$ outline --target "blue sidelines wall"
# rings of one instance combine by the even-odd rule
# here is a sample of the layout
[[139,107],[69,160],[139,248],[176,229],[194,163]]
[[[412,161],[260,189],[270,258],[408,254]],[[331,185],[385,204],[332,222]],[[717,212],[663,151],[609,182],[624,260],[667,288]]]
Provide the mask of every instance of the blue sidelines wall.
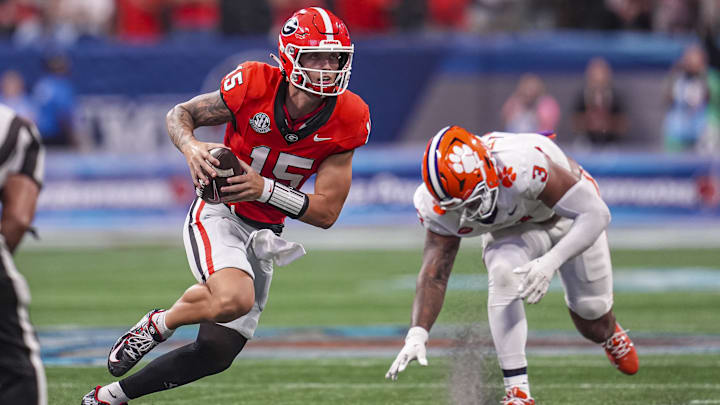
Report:
[[[629,33],[533,32],[524,34],[472,35],[433,35],[400,37],[354,38],[356,52],[350,88],[364,98],[371,108],[373,127],[369,146],[357,151],[353,187],[340,221],[345,224],[408,223],[416,220],[411,204],[412,192],[419,182],[420,147],[401,148],[393,145],[400,141],[410,144],[422,144],[439,128],[450,123],[463,125],[480,133],[499,129],[499,110],[503,100],[511,93],[518,76],[526,72],[540,73],[561,104],[564,118],[557,129],[562,142],[572,142],[568,106],[581,82],[586,62],[597,55],[607,58],[615,70],[618,87],[626,91],[631,139],[642,151],[658,146],[663,114],[661,80],[693,38]],[[167,139],[164,117],[171,106],[200,92],[216,90],[221,77],[245,59],[269,61],[269,52],[276,52],[275,38],[231,39],[208,35],[172,37],[161,43],[144,46],[131,46],[109,42],[83,42],[67,50],[72,63],[71,79],[79,94],[77,134],[90,153],[56,153],[48,157],[46,186],[41,196],[37,223],[58,229],[154,226],[178,226],[193,195],[184,161]],[[595,153],[576,156],[598,180],[618,222],[680,220],[718,218],[718,164],[709,158],[655,154]],[[0,42],[0,70],[18,69],[31,87],[42,74],[43,49],[19,49]],[[201,139],[219,141],[223,133],[213,129],[197,131]]]
[[[524,72],[538,72],[562,93],[562,86],[575,87],[580,86],[585,65],[592,57],[601,56],[608,59],[619,76],[623,88],[633,89],[638,86],[636,75],[660,75],[666,73],[692,38],[629,33],[533,32],[522,34],[501,34],[490,36],[464,35],[434,35],[398,37],[355,38],[356,51],[350,89],[362,96],[371,107],[373,122],[373,143],[397,141],[414,118],[413,114],[423,102],[429,89],[440,79],[463,80],[481,97],[465,107],[476,110],[482,117],[480,132],[499,128],[496,122],[499,111],[489,111],[482,98],[505,99],[517,77]],[[220,78],[243,60],[258,60],[270,63],[269,52],[277,52],[275,38],[229,39],[210,35],[194,36],[185,35],[152,45],[132,46],[109,42],[82,42],[66,51],[73,65],[70,77],[80,96],[80,125],[91,139],[101,140],[122,135],[119,129],[108,127],[104,121],[115,119],[126,122],[140,117],[125,113],[126,108],[152,109],[159,98],[166,101],[155,115],[161,117],[166,107],[200,92],[217,89]],[[6,43],[0,43],[0,71],[18,69],[31,87],[42,74],[43,49],[13,47]],[[508,83],[493,89],[484,82],[472,84],[477,78],[491,78],[493,83]],[[655,100],[654,94],[647,94],[649,100]],[[556,94],[563,105],[562,94]]]
[[[52,154],[48,157],[46,183],[38,205],[37,226],[58,229],[95,228],[140,228],[150,226],[179,227],[194,194],[185,161],[178,152],[165,155],[84,155]],[[648,223],[663,221],[695,222],[720,218],[720,160],[693,156],[675,156],[652,154],[595,153],[575,156],[599,183],[601,190],[613,213],[615,224]],[[411,197],[421,181],[420,162],[423,150],[419,148],[390,148],[366,147],[358,150],[354,162],[353,185],[339,224],[386,225],[415,223],[416,219]],[[312,180],[307,185],[312,189]]]

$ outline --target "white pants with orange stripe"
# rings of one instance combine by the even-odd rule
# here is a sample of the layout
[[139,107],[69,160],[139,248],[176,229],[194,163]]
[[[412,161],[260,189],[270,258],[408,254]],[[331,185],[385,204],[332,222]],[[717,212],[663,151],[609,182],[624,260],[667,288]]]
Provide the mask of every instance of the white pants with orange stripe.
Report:
[[228,207],[222,204],[209,204],[198,198],[192,204],[183,228],[183,238],[190,269],[197,281],[204,284],[213,273],[229,267],[241,269],[249,274],[254,279],[255,303],[249,313],[233,321],[219,324],[236,330],[247,339],[251,339],[256,329],[260,315],[266,305],[273,272],[273,259],[262,259],[256,256],[250,242],[257,229],[244,222],[230,211]]
[[[483,235],[483,259],[488,270],[489,289],[488,306],[488,314],[491,331],[501,368],[511,370],[527,366],[525,354],[525,346],[527,338],[527,323],[523,302],[519,297],[518,288],[524,275],[513,274],[512,270],[544,254],[567,233],[572,223],[572,219],[562,218],[555,222],[551,221],[543,224],[527,223]],[[575,313],[585,319],[591,320],[599,318],[608,312],[613,306],[612,270],[606,233],[604,231],[591,247],[562,265],[558,272],[563,285],[566,305]]]

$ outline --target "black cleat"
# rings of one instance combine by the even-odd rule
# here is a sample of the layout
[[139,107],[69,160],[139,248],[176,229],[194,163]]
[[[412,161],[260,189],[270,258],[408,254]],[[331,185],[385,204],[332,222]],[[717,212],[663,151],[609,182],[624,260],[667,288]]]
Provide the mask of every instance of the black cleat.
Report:
[[122,376],[141,360],[143,356],[150,352],[153,348],[166,339],[161,336],[155,324],[151,320],[151,316],[164,310],[154,309],[149,312],[132,328],[118,339],[112,347],[109,353],[107,364],[109,372],[116,377]]

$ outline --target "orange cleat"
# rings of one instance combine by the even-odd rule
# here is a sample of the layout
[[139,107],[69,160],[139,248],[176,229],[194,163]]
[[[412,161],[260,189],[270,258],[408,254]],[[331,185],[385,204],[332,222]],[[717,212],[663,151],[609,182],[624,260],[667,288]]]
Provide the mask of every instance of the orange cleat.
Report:
[[535,405],[535,400],[522,390],[518,387],[514,387],[506,392],[506,396],[502,399],[501,404],[504,405]]
[[616,322],[614,334],[600,345],[605,349],[607,356],[612,364],[622,372],[629,375],[637,373],[639,366],[639,362],[637,353],[633,343],[625,331]]

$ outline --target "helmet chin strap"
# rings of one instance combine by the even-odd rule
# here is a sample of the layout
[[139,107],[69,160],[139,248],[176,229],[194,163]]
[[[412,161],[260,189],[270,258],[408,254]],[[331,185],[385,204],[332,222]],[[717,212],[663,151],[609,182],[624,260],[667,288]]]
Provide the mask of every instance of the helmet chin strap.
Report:
[[280,70],[284,72],[283,65],[282,67],[282,63],[279,58],[279,57],[272,53],[269,54],[270,58],[277,62],[280,68]]

